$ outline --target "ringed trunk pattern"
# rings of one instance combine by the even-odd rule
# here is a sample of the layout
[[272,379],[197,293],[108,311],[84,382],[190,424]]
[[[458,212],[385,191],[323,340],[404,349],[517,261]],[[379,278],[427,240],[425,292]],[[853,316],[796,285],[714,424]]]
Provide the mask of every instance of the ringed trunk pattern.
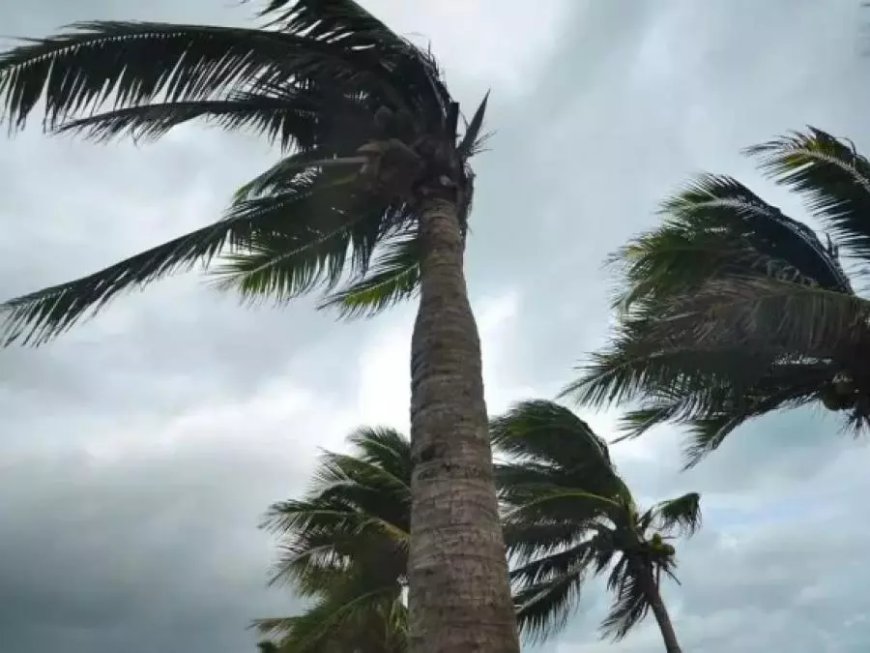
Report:
[[467,294],[463,270],[464,245],[455,201],[441,198],[427,198],[421,212],[420,230],[423,246],[420,302],[412,340],[411,368],[412,508],[409,568],[410,653],[518,653],[519,646],[494,483],[487,414],[484,397],[479,336]]

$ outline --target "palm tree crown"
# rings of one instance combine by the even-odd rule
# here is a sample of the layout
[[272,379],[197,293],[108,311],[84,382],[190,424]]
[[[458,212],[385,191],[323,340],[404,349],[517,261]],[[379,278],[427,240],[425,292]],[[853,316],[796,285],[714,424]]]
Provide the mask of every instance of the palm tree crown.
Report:
[[848,424],[858,430],[870,425],[870,314],[870,304],[853,290],[870,256],[870,163],[852,144],[812,128],[747,149],[776,181],[802,194],[813,216],[829,233],[824,243],[809,227],[787,216],[731,177],[706,175],[663,204],[664,224],[635,238],[613,258],[622,270],[623,287],[615,302],[619,324],[611,345],[593,355],[580,378],[565,391],[582,402],[598,406],[637,400],[640,405],[625,415],[626,437],[638,436],[657,424],[671,420],[689,425],[688,464],[694,464],[747,419],[773,411],[820,401],[829,409],[845,411]]
[[520,626],[530,637],[547,636],[559,630],[576,607],[581,587],[589,575],[608,572],[607,586],[616,596],[602,627],[604,634],[620,639],[651,610],[672,629],[659,594],[661,573],[673,577],[675,566],[675,548],[666,541],[679,532],[691,534],[700,526],[699,496],[693,492],[642,511],[611,463],[606,443],[570,410],[549,401],[525,401],[492,422],[494,444],[511,458],[497,467],[500,493],[505,509],[505,538],[512,561],[512,576]]
[[362,428],[349,437],[353,450],[350,454],[325,453],[322,457],[312,488],[303,499],[276,503],[269,511],[264,526],[282,536],[282,552],[272,582],[289,582],[300,596],[313,600],[312,606],[301,615],[288,618],[263,619],[256,622],[260,630],[278,639],[279,651],[287,653],[336,653],[354,651],[365,653],[403,653],[407,648],[407,611],[402,596],[407,583],[407,553],[411,499],[409,486],[411,475],[410,445],[406,437],[390,429]]
[[76,24],[69,33],[30,41],[0,56],[0,119],[19,130],[44,100],[46,130],[79,133],[101,141],[125,134],[140,139],[156,139],[176,126],[198,118],[231,130],[249,129],[280,145],[284,158],[240,189],[222,219],[89,275],[14,299],[0,306],[0,336],[6,344],[17,340],[38,344],[57,335],[123,291],[223,255],[223,264],[215,268],[222,286],[240,291],[247,299],[268,296],[281,302],[319,288],[327,291],[322,302],[347,314],[372,313],[414,294],[418,287],[420,255],[417,225],[421,198],[447,189],[460,200],[463,230],[471,200],[472,174],[467,162],[479,146],[485,99],[459,139],[459,109],[442,82],[433,57],[396,35],[352,0],[271,0],[261,14],[271,19],[263,29],[134,22],[93,22]]

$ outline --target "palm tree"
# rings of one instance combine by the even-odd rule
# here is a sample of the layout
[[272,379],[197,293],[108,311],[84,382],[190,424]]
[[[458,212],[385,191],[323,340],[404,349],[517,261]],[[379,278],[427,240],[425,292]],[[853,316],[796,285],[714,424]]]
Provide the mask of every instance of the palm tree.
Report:
[[608,569],[607,586],[615,595],[611,609],[602,625],[603,633],[619,641],[651,610],[659,626],[668,653],[679,653],[680,648],[659,588],[662,574],[675,579],[675,548],[667,541],[679,533],[692,534],[700,525],[699,494],[692,493],[657,504],[643,512],[612,465],[606,443],[569,410],[550,401],[525,401],[492,422],[493,445],[511,457],[510,461],[497,466],[497,476],[506,513],[504,517],[505,536],[513,564],[512,573],[520,629],[533,638],[551,635],[563,626],[576,605],[583,584],[589,574],[604,574]]
[[[776,410],[815,403],[845,414],[847,425],[858,431],[870,425],[870,302],[853,291],[870,257],[870,163],[852,144],[813,127],[748,149],[749,154],[759,156],[765,173],[803,197],[812,215],[829,232],[824,243],[811,228],[783,214],[733,178],[706,174],[663,204],[664,224],[631,240],[613,259],[622,268],[622,290],[616,301],[618,327],[611,343],[593,356],[580,378],[565,391],[580,402],[600,406],[637,400],[638,406],[625,415],[625,437],[637,437],[659,423],[673,421],[689,425],[688,465],[694,464],[745,421]],[[841,263],[841,253],[854,273],[851,279]]]
[[403,593],[407,585],[408,553],[411,501],[411,447],[406,437],[391,429],[361,428],[348,438],[354,450],[349,454],[325,453],[315,474],[314,485],[304,499],[277,503],[270,508],[264,526],[281,536],[284,546],[272,582],[288,582],[299,596],[313,601],[311,607],[298,617],[263,619],[255,622],[261,632],[278,638],[278,653],[404,653],[408,649],[407,616]]
[[229,129],[250,129],[281,145],[284,158],[239,190],[226,215],[221,220],[87,276],[8,301],[2,308],[4,342],[45,343],[122,292],[221,256],[225,264],[216,268],[224,285],[249,298],[270,297],[281,302],[317,289],[325,291],[323,302],[347,315],[370,314],[419,294],[419,307],[412,340],[412,446],[415,463],[409,571],[411,650],[420,653],[466,650],[501,653],[519,650],[495,494],[482,379],[479,338],[464,280],[463,254],[474,179],[468,160],[480,149],[485,98],[460,136],[460,107],[445,88],[433,58],[394,33],[352,0],[270,0],[262,13],[270,22],[262,29],[125,22],[88,22],[53,37],[31,40],[0,56],[0,105],[11,128],[22,128],[30,115],[44,105],[46,128],[104,139],[125,135],[155,139],[181,123],[200,118]]

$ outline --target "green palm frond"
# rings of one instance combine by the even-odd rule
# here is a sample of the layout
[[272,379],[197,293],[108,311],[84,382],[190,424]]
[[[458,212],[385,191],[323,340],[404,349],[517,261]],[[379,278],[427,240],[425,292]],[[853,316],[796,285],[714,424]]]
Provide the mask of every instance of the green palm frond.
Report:
[[343,317],[372,316],[398,303],[416,295],[420,277],[421,248],[419,239],[415,236],[393,238],[376,248],[369,268],[361,279],[355,280],[343,288],[331,294],[321,303],[322,308],[336,308]]
[[322,170],[329,169],[332,173],[329,178],[333,185],[352,184],[355,180],[361,164],[366,157],[356,156],[338,156],[335,149],[325,148],[317,148],[309,150],[298,151],[282,159],[276,164],[237,189],[234,196],[234,205],[240,205],[257,199],[264,200],[284,192],[297,178],[311,175],[313,170]]
[[255,620],[254,625],[262,634],[271,636],[278,635],[284,635],[292,629],[295,617],[273,617],[271,618],[263,618]]
[[583,578],[582,573],[570,573],[538,583],[523,587],[514,593],[518,626],[522,635],[532,642],[541,641],[563,630],[579,599]]
[[324,281],[337,282],[349,247],[360,248],[357,223],[372,216],[366,214],[346,216],[338,213],[355,200],[336,182],[324,179],[324,175],[308,173],[295,177],[280,194],[236,203],[223,220],[151,249],[88,276],[19,297],[0,305],[4,345],[21,339],[25,343],[40,344],[65,331],[86,315],[95,313],[117,294],[132,288],[145,285],[177,271],[189,269],[197,263],[208,265],[215,256],[228,249],[237,253],[228,256],[228,267],[237,266],[227,284],[237,284],[242,291],[253,297],[265,288],[275,291],[278,299],[310,291],[316,283]]
[[468,158],[478,152],[482,144],[483,138],[481,131],[483,126],[486,109],[489,96],[489,92],[487,92],[474,114],[466,129],[465,133],[458,146],[458,150],[461,156]]
[[747,149],[748,154],[760,156],[763,169],[779,182],[805,195],[810,208],[831,230],[837,242],[859,257],[870,258],[870,227],[867,222],[867,216],[870,212],[870,161],[860,154],[851,142],[837,138],[817,128],[809,127],[806,132],[796,132]]
[[57,127],[57,131],[79,133],[98,141],[107,141],[118,136],[129,136],[138,141],[158,139],[175,127],[199,118],[228,130],[249,129],[255,133],[266,135],[270,142],[278,141],[285,150],[296,144],[309,145],[315,141],[317,125],[311,101],[252,94],[239,94],[228,99],[165,102],[122,108],[68,121]]
[[668,422],[687,424],[686,467],[692,467],[708,454],[717,448],[732,431],[748,420],[782,408],[792,408],[817,400],[819,391],[837,373],[838,366],[825,362],[789,361],[785,360],[773,363],[760,374],[752,376],[728,374],[730,367],[723,367],[721,375],[703,377],[688,375],[673,382],[646,386],[639,407],[625,412],[621,420],[622,434],[616,441],[638,437],[654,426]]
[[353,446],[358,458],[389,472],[395,477],[401,477],[406,484],[410,476],[411,464],[410,442],[406,436],[395,429],[382,427],[360,427],[348,437],[349,443]]
[[5,114],[11,125],[21,128],[41,97],[46,98],[46,125],[51,128],[110,103],[117,109],[165,101],[203,100],[261,83],[277,84],[310,79],[330,80],[350,90],[374,90],[394,106],[412,106],[421,102],[414,94],[397,83],[401,77],[370,52],[357,50],[314,34],[309,35],[287,29],[279,31],[141,22],[104,21],[74,24],[71,32],[32,41],[0,56],[0,96],[5,96]]
[[[131,257],[91,275],[16,298],[0,305],[0,318],[4,319],[0,334],[7,344],[20,339],[26,343],[40,344],[66,330],[87,314],[96,312],[117,294],[134,287],[144,285],[179,270],[188,269],[197,263],[207,264],[223,250],[243,247],[258,233],[279,227],[289,233],[297,226],[293,224],[294,212],[309,205],[313,197],[320,197],[317,177],[299,177],[283,195],[268,202],[250,202],[237,206],[224,219]],[[310,238],[309,228],[304,223],[296,229],[297,239]]]
[[[334,594],[328,594],[303,613],[294,617],[257,620],[253,624],[261,633],[280,637],[279,650],[291,653],[315,653],[334,650],[353,650],[339,647],[364,646],[382,646],[395,637],[390,637],[387,627],[399,612],[392,605],[398,600],[396,588],[387,586],[363,592],[354,592],[352,586]],[[402,648],[388,649],[386,653],[399,652]]]
[[510,572],[511,579],[518,582],[522,586],[530,586],[539,584],[555,578],[560,578],[568,574],[583,572],[594,552],[592,540],[585,540],[547,554],[533,557],[512,568]]
[[270,17],[270,25],[285,32],[304,33],[320,41],[332,44],[339,44],[354,52],[365,53],[374,49],[382,55],[391,72],[402,78],[405,96],[410,97],[405,107],[427,110],[432,118],[442,121],[452,100],[441,80],[437,65],[433,57],[417,48],[407,40],[398,36],[358,3],[352,0],[270,0],[269,4],[262,10],[261,15]]
[[535,522],[527,519],[516,519],[503,522],[503,527],[505,542],[509,555],[519,560],[531,560],[535,556],[549,553],[561,549],[574,543],[582,538],[587,529],[587,524],[576,520],[561,520],[547,519]]
[[[742,401],[724,402],[717,407],[711,407],[704,413],[696,413],[689,415],[683,420],[688,426],[687,443],[685,448],[686,470],[697,464],[707,455],[719,447],[728,435],[745,422],[752,418],[769,413],[781,408],[795,408],[817,399],[819,389],[825,383],[815,375],[807,375],[801,369],[792,384],[776,389],[766,388],[762,385],[758,390],[747,389],[745,394],[741,395]],[[828,372],[827,379],[832,375]]]
[[[716,385],[717,378],[732,372],[742,387],[764,374],[764,364],[769,357],[762,351],[754,351],[737,347],[719,347],[695,345],[670,345],[643,332],[639,337],[615,339],[608,349],[592,354],[589,363],[580,368],[582,375],[562,391],[562,396],[571,396],[579,403],[597,406],[606,406],[631,401],[646,393],[651,388],[666,390],[669,396],[683,394]],[[682,407],[690,397],[682,396],[679,403]],[[695,408],[690,404],[686,408]]]
[[513,508],[504,518],[508,521],[523,519],[538,520],[548,517],[559,519],[572,519],[584,524],[592,524],[609,515],[612,511],[619,510],[622,506],[619,500],[602,495],[580,489],[567,488],[565,489],[543,489],[536,491],[534,497]]
[[867,339],[867,327],[870,322],[870,302],[859,297],[821,288],[769,279],[744,279],[734,278],[712,282],[690,295],[674,298],[671,314],[663,317],[655,329],[650,330],[650,338],[665,337],[677,342],[697,343],[703,346],[740,346],[778,350],[784,353],[798,352],[806,357],[830,357]]
[[[606,443],[593,432],[587,424],[568,409],[553,402],[538,400],[518,403],[503,415],[490,421],[490,429],[493,445],[518,461],[518,465],[504,467],[503,475],[513,469],[523,470],[523,464],[532,460],[537,464],[551,465],[571,472],[585,484],[579,486],[608,495],[618,492],[617,477],[611,463]],[[535,465],[528,465],[525,470],[533,470]],[[521,484],[515,481],[512,486]]]
[[656,504],[651,510],[651,514],[662,530],[675,531],[690,535],[695,533],[701,525],[700,494],[692,492],[673,499]]
[[601,626],[603,635],[617,641],[623,639],[633,627],[643,619],[649,610],[649,599],[644,593],[641,581],[637,574],[632,571],[627,558],[623,558],[615,567],[608,580],[608,585],[616,594],[616,599]]
[[331,289],[338,284],[349,268],[364,273],[383,226],[385,207],[355,189],[354,176],[346,177],[341,171],[328,173],[324,169],[318,178],[325,178],[321,190],[299,199],[284,192],[251,199],[236,200],[233,211],[284,214],[288,224],[278,229],[254,232],[235,253],[223,257],[223,263],[213,271],[220,289],[237,291],[243,298],[252,301],[268,299],[278,302],[290,300],[319,288]]
[[[315,242],[301,244],[292,237],[281,233],[258,234],[248,241],[244,252],[225,256],[222,263],[213,270],[219,289],[236,291],[244,300],[253,302],[267,300],[282,303],[308,293],[318,286],[333,287],[340,281],[351,245],[349,230],[354,224],[348,221],[320,235]],[[351,219],[361,219],[359,215]]]
[[843,292],[851,292],[851,286],[833,251],[826,248],[812,231],[765,202],[731,176],[701,175],[684,190],[664,202],[660,211],[667,219],[661,227],[635,238],[611,259],[623,269],[626,283],[616,302],[618,306],[629,307],[640,299],[659,299],[688,292],[712,279],[734,275],[780,279],[818,285]]

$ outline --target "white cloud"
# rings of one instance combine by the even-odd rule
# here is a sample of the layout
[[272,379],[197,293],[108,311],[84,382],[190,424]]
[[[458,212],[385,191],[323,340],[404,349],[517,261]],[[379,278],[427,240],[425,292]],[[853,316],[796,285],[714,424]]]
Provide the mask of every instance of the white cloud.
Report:
[[507,2],[503,0],[435,0],[424,2],[417,0],[372,0],[365,5],[397,31],[426,48],[430,42],[451,83],[458,79],[486,85],[496,84],[513,93],[529,92],[528,80],[537,76],[555,47],[553,34],[558,32],[560,24],[574,8],[569,0],[549,0],[532,5],[524,2]]

